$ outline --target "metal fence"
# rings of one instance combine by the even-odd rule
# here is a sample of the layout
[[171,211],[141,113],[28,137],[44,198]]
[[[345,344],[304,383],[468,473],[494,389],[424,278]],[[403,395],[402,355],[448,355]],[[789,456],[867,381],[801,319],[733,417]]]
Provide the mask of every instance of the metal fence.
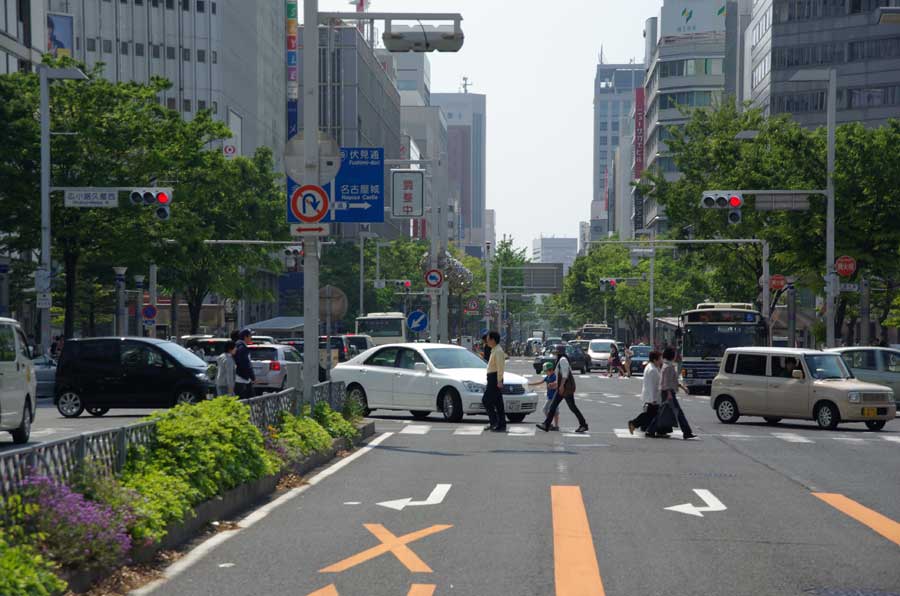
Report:
[[310,405],[314,405],[322,401],[326,401],[334,411],[342,411],[346,401],[346,384],[342,381],[337,382],[327,382],[319,383],[313,386],[312,399]]
[[[0,454],[0,496],[6,497],[14,493],[28,475],[35,474],[46,476],[60,483],[68,483],[74,474],[88,462],[101,474],[116,474],[124,468],[129,448],[141,446],[151,446],[155,440],[156,422],[150,421],[102,431],[97,431],[19,449]],[[281,392],[264,395],[244,401],[249,406],[251,422],[264,433],[268,426],[276,424],[281,411],[298,413],[303,403],[301,390],[288,389]],[[319,390],[320,384],[314,394],[314,402],[318,392],[326,396],[330,394],[340,395],[345,392],[325,387]]]

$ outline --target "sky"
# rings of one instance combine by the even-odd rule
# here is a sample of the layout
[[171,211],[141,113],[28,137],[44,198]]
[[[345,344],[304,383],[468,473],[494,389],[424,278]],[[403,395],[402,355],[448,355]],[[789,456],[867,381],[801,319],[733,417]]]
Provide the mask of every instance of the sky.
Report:
[[[531,248],[532,240],[541,236],[578,237],[578,221],[588,221],[592,194],[593,114],[593,87],[595,70],[601,48],[606,63],[643,62],[643,25],[647,17],[658,16],[663,0],[518,0],[372,0],[370,12],[461,12],[465,43],[460,53],[430,53],[432,92],[459,92],[463,75],[470,79],[470,92],[487,95],[487,208],[497,211],[497,237],[512,236],[517,246]],[[320,10],[353,11],[352,3],[346,0],[320,0]]]

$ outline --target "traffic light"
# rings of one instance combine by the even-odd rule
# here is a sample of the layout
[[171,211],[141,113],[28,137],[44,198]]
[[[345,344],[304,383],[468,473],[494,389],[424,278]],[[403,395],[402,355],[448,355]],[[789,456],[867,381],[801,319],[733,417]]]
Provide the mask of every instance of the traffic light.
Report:
[[411,288],[411,280],[393,280],[393,283],[396,288],[404,291],[409,292]]
[[155,188],[140,188],[134,189],[129,193],[130,200],[133,205],[150,207],[154,208],[156,217],[160,220],[165,221],[171,218],[171,205],[173,198],[173,192],[172,188]]
[[728,209],[727,222],[733,226],[742,222],[742,214],[741,209],[744,205],[744,201],[742,193],[733,191],[717,190],[713,190],[704,192],[701,198],[700,206],[705,209]]
[[304,254],[304,250],[302,245],[297,246],[289,246],[284,249],[285,263],[286,267],[291,268],[295,271],[299,270]]
[[611,291],[615,291],[617,287],[617,282],[615,278],[604,278],[600,280],[600,286],[599,288],[601,292]]
[[742,219],[742,213],[741,208],[743,205],[743,197],[737,193],[732,193],[729,198],[729,212],[727,216],[728,222],[729,224],[734,225],[741,223]]

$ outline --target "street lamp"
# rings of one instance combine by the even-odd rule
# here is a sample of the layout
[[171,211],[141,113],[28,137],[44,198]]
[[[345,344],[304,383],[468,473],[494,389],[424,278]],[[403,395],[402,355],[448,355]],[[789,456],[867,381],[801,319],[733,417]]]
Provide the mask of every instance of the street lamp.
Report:
[[835,311],[836,277],[834,269],[835,263],[835,191],[834,187],[836,106],[837,101],[836,70],[832,69],[802,69],[797,71],[788,79],[792,82],[806,82],[811,81],[826,82],[828,86],[827,97],[827,168],[826,191],[827,202],[826,231],[826,347],[835,347]]
[[51,286],[51,215],[50,192],[50,170],[51,166],[50,149],[49,80],[86,80],[90,78],[81,70],[73,67],[63,68],[53,68],[38,64],[40,91],[41,197],[41,265],[42,275],[36,277],[37,284],[38,308],[40,312],[40,343],[42,353],[46,353],[50,344],[51,312],[50,294]]

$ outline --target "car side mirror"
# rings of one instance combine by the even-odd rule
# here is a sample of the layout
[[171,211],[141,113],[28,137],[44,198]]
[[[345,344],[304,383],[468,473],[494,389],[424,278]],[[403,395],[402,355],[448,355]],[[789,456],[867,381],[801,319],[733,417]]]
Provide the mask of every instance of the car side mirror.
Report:
[[793,379],[802,380],[806,377],[805,376],[802,370],[796,369],[792,371],[792,377]]
[[36,356],[35,355],[35,350],[33,346],[29,345],[28,344],[27,349],[27,350],[29,358],[33,360]]
[[428,365],[422,362],[418,362],[414,363],[414,370],[417,372],[427,373],[429,372]]

